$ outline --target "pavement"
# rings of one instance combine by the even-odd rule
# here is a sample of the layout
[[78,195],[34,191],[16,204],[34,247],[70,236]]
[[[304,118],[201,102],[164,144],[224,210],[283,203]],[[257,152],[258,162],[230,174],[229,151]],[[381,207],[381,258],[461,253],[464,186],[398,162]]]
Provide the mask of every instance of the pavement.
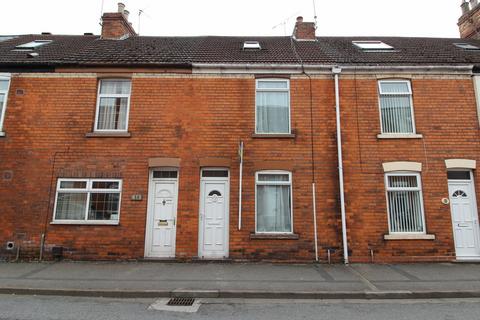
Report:
[[369,264],[336,265],[308,264],[302,265],[217,263],[174,263],[152,262],[47,262],[43,263],[0,263],[0,294],[45,295],[124,298],[194,297],[200,298],[287,299],[423,299],[446,298],[480,298],[480,264],[446,263],[424,264],[399,264],[391,265]]

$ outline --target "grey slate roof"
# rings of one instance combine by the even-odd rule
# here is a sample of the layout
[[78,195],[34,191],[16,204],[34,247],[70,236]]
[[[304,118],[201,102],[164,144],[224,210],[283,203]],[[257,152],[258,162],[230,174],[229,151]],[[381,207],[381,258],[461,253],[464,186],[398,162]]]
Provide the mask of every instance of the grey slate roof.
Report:
[[[190,37],[133,37],[123,40],[102,40],[99,36],[21,35],[9,40],[0,42],[0,68],[26,65],[33,66],[164,66],[172,65],[188,66],[194,63],[212,63],[297,64],[300,58],[306,64],[319,64],[398,65],[443,65],[480,64],[480,51],[465,50],[452,45],[457,42],[466,42],[480,46],[480,41],[460,39],[436,38],[370,37],[318,37],[316,41],[296,41],[288,37],[226,37],[212,36]],[[394,47],[393,52],[364,52],[351,44],[355,40],[380,40]],[[39,39],[54,41],[34,50],[40,54],[36,57],[28,57],[27,52],[14,50],[15,46]],[[243,42],[247,40],[258,40],[263,48],[259,51],[242,51]]]

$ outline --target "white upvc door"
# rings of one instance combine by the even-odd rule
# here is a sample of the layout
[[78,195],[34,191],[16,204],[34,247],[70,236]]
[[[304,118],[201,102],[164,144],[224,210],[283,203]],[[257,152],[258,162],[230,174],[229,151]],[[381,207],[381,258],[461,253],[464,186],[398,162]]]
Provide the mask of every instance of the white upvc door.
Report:
[[175,258],[176,228],[178,182],[177,178],[155,178],[152,171],[150,174],[150,186],[148,204],[147,224],[146,229],[145,256],[149,258]]
[[480,255],[479,227],[475,191],[473,180],[449,180],[449,192],[451,207],[452,221],[456,253],[457,259],[478,259]]
[[228,227],[229,221],[229,182],[228,177],[204,177],[202,172],[200,196],[199,229],[199,257],[205,259],[223,259],[228,257],[229,251]]

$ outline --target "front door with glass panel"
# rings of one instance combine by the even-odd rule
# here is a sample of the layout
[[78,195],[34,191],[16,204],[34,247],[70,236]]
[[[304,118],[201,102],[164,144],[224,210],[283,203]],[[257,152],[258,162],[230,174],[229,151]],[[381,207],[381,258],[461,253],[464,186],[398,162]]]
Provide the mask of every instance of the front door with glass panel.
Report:
[[228,234],[229,212],[229,174],[228,170],[210,170],[204,169],[201,173],[200,208],[199,217],[200,221],[199,226],[199,257],[206,259],[222,259],[228,257]]
[[479,227],[475,191],[472,177],[470,171],[452,171],[448,173],[448,185],[451,207],[452,221],[456,253],[457,259],[471,259],[480,257],[479,238]]
[[175,257],[176,226],[177,206],[178,180],[178,172],[175,170],[155,170],[150,173],[150,183],[148,212],[147,219],[146,233],[145,256],[152,258],[171,258]]

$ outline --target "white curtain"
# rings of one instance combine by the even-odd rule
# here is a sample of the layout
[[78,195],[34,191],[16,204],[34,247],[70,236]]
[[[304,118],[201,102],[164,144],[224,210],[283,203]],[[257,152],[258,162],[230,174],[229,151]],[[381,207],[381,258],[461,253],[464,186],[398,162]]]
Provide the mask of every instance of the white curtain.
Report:
[[290,191],[290,186],[285,185],[281,186],[258,185],[257,188],[257,232],[291,232]]
[[102,130],[126,130],[127,108],[128,102],[128,98],[101,98],[99,103],[98,120],[97,129]]
[[61,220],[84,220],[85,218],[86,207],[87,197],[87,193],[59,193],[58,196],[55,218]]
[[289,117],[288,96],[288,92],[257,92],[257,133],[289,133]]
[[130,81],[114,80],[102,80],[101,85],[100,94],[130,94]]

